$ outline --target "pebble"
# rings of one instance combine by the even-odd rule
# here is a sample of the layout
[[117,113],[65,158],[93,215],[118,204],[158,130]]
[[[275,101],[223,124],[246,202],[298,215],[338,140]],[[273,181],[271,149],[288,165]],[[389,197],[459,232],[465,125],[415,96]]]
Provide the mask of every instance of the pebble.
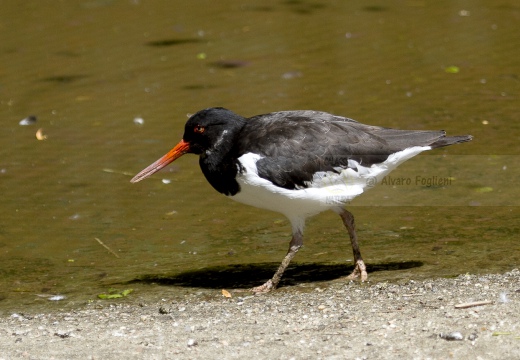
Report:
[[67,338],[71,336],[71,333],[69,332],[64,331],[60,330],[59,330],[55,332],[54,335],[59,337],[63,339]]
[[473,334],[468,335],[467,339],[470,341],[473,341],[477,339],[478,335],[475,333],[471,333]]
[[499,302],[501,303],[505,303],[509,302],[509,300],[507,296],[507,293],[505,292],[501,292],[499,296]]
[[451,332],[449,333],[440,333],[439,336],[441,338],[450,341],[457,341],[464,340],[464,336],[459,332]]
[[161,314],[167,314],[171,313],[171,309],[167,308],[163,306],[160,306],[158,312]]
[[197,340],[190,338],[187,342],[187,346],[190,347],[197,346],[198,344]]

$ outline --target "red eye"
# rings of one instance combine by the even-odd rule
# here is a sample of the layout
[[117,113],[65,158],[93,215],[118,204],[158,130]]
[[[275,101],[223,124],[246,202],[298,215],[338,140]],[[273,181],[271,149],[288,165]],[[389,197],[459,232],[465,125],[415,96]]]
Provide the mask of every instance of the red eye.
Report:
[[205,129],[205,127],[200,125],[196,125],[194,128],[194,132],[197,133],[201,134],[204,133]]

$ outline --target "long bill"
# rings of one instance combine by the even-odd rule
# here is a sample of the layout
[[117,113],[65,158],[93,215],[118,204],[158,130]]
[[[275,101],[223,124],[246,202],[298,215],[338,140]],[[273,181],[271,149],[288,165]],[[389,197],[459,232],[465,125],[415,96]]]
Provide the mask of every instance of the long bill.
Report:
[[135,183],[140,181],[150,176],[165,167],[172,162],[189,151],[189,143],[181,140],[175,147],[162,157],[144,169],[132,178],[129,182]]

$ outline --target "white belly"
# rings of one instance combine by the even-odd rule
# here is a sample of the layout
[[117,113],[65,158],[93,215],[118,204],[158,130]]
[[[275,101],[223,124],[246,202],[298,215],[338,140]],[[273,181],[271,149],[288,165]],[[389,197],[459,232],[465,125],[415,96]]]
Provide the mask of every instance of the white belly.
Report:
[[367,167],[362,166],[353,161],[349,166],[356,167],[357,171],[351,168],[343,169],[338,173],[332,172],[317,172],[306,188],[291,190],[279,187],[257,175],[256,162],[263,157],[257,154],[249,153],[245,154],[238,159],[246,171],[237,176],[237,181],[240,185],[241,191],[231,197],[236,201],[253,206],[281,213],[288,217],[291,221],[297,218],[305,218],[333,208],[342,207],[369,188],[373,187],[379,182],[391,171],[401,163],[425,150],[431,150],[430,146],[409,148],[389,156],[385,162]]

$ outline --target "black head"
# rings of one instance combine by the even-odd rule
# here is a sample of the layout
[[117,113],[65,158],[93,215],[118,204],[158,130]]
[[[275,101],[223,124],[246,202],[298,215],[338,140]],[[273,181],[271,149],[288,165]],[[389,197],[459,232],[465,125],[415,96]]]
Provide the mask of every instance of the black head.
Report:
[[190,117],[185,126],[185,131],[183,136],[183,140],[191,145],[189,147],[189,153],[202,154],[207,151],[223,146],[223,142],[228,142],[232,139],[234,134],[241,129],[245,121],[244,118],[227,109],[220,107],[203,109]]
[[140,172],[130,182],[138,182],[148,177],[166,166],[181,156],[187,153],[191,153],[202,155],[201,159],[209,160],[207,155],[211,153],[214,155],[211,159],[213,163],[218,164],[218,158],[224,157],[231,148],[236,135],[245,123],[245,119],[229,110],[222,108],[209,108],[198,112],[189,118],[185,126],[185,132],[182,140],[172,149],[168,153]]

